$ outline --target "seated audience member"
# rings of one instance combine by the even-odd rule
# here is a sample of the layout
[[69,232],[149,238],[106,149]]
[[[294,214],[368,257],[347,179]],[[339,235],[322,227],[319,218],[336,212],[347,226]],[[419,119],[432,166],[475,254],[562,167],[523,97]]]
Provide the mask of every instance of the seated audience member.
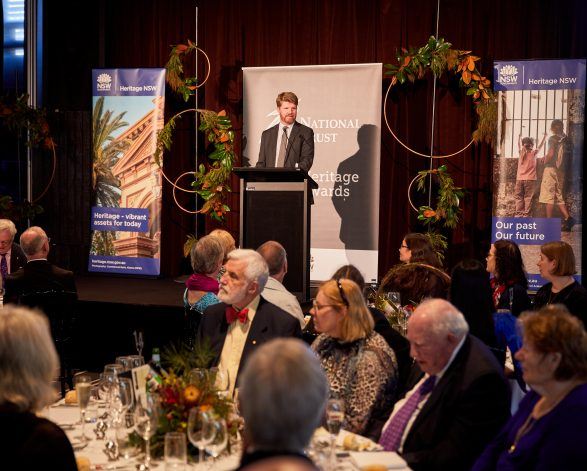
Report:
[[523,333],[523,345],[516,355],[522,364],[524,381],[533,389],[523,399],[517,412],[498,435],[488,446],[472,468],[476,471],[503,470],[576,470],[585,469],[587,461],[587,365],[587,335],[581,323],[561,305],[545,307],[537,312],[528,312],[521,315],[520,320]]
[[10,275],[6,279],[6,290],[4,299],[5,303],[18,303],[33,307],[45,308],[44,302],[54,295],[69,295],[77,300],[77,293],[73,273],[58,267],[48,262],[47,257],[50,249],[48,237],[42,228],[34,226],[24,231],[20,238],[20,245],[27,258],[28,262],[20,269]]
[[[509,346],[513,356],[522,344],[516,329],[516,318],[508,313],[496,313],[492,298],[492,292],[487,272],[484,265],[480,261],[470,259],[459,262],[452,271],[450,293],[450,301],[464,316],[469,326],[469,333],[483,341],[492,351],[501,365],[505,367],[506,351]],[[506,371],[507,375],[515,378],[522,389],[525,388],[519,363],[514,359],[514,371]]]
[[328,280],[319,289],[311,311],[315,329],[320,334],[312,344],[312,349],[317,353],[328,378],[332,395],[345,401],[345,419],[343,428],[349,431],[371,437],[376,437],[381,429],[383,412],[389,410],[395,397],[397,378],[397,361],[394,353],[384,339],[373,330],[374,323],[358,285],[349,279]]
[[397,402],[389,419],[384,428],[379,442],[388,451],[397,451],[413,470],[468,470],[479,454],[509,418],[509,388],[495,357],[483,343],[468,333],[468,326],[462,314],[449,302],[438,298],[425,301],[417,307],[408,322],[408,336],[412,354],[425,376],[407,393],[405,398]]
[[522,312],[531,308],[531,302],[527,292],[527,280],[519,247],[514,242],[503,240],[499,240],[492,244],[486,260],[487,264],[487,270],[492,276],[491,282],[493,301],[496,310],[503,309],[508,309],[516,318]]
[[409,233],[403,238],[399,251],[400,261],[404,263],[413,263],[418,262],[430,265],[437,268],[442,268],[442,265],[427,235],[419,233]]
[[60,382],[64,395],[66,382],[72,388],[70,365],[72,353],[71,349],[73,325],[77,300],[77,292],[73,273],[49,263],[47,259],[50,250],[49,239],[42,228],[34,226],[21,233],[20,245],[27,258],[28,262],[21,268],[7,277],[4,298],[4,303],[13,303],[41,309],[49,319],[53,338],[60,358],[61,368]]
[[245,449],[239,470],[313,470],[317,469],[304,452],[316,428],[320,425],[328,396],[328,382],[317,358],[304,342],[294,339],[275,339],[260,347],[250,358],[242,373],[239,394],[240,407],[245,423],[243,437]]
[[380,284],[379,293],[384,293],[392,291],[399,292],[401,297],[401,304],[406,307],[412,308],[427,298],[440,298],[445,299],[448,295],[448,291],[450,283],[450,276],[440,269],[424,263],[418,262],[410,262],[403,264],[398,264],[391,268],[385,276]]
[[566,242],[559,241],[542,244],[540,258],[537,264],[541,276],[549,282],[539,289],[534,298],[534,310],[549,304],[564,304],[570,313],[580,318],[585,327],[587,323],[587,290],[572,277],[576,272],[575,258],[572,247]]
[[204,236],[193,245],[191,251],[191,264],[194,272],[186,281],[186,288],[183,298],[186,315],[186,340],[188,345],[192,345],[202,314],[207,307],[220,302],[217,296],[219,286],[217,278],[223,263],[224,250],[219,240],[213,236]]
[[275,241],[267,241],[256,250],[263,257],[267,264],[269,269],[269,277],[265,286],[261,294],[265,299],[279,307],[299,320],[302,330],[305,324],[303,312],[297,298],[285,288],[286,287],[282,284],[288,269],[287,254],[283,246],[279,243]]
[[[394,352],[398,363],[398,376],[396,393],[396,397],[400,397],[405,392],[404,389],[413,361],[410,355],[410,346],[408,340],[392,327],[389,321],[381,311],[374,307],[368,307],[369,311],[373,318],[374,322],[374,330],[382,336]],[[353,265],[345,265],[337,270],[331,278],[337,280],[343,278],[349,279],[353,281],[357,284],[364,296],[365,282],[363,276],[359,270]]]
[[469,259],[460,262],[454,268],[451,274],[451,280],[449,300],[463,315],[469,327],[469,334],[473,335],[481,340],[491,349],[495,351],[497,347],[493,316],[495,311],[492,299],[490,283],[484,265],[476,260]]
[[77,467],[73,450],[69,441],[64,432],[52,422],[36,415],[37,412],[54,401],[56,397],[51,382],[59,367],[58,357],[50,335],[47,319],[39,313],[28,309],[5,305],[0,311],[0,448],[2,464],[0,468],[8,470],[56,469],[76,471]]
[[236,249],[236,243],[234,238],[228,231],[221,229],[213,229],[209,235],[216,237],[220,241],[222,245],[224,250],[223,265],[219,273],[218,280],[224,273],[224,265],[228,259],[228,255],[231,251]]
[[240,372],[247,359],[256,348],[274,338],[281,337],[301,337],[301,330],[299,321],[278,307],[267,301],[260,296],[269,275],[267,265],[262,256],[253,250],[237,249],[229,253],[225,274],[221,277],[218,297],[222,303],[214,304],[206,309],[200,323],[197,338],[199,343],[208,340],[215,355],[213,363],[229,373],[230,391],[233,391]]
[[7,219],[0,219],[0,280],[1,278],[0,288],[3,288],[6,277],[10,274],[15,272],[26,264],[27,260],[24,253],[18,244],[14,243],[14,238],[16,234],[17,230],[13,222]]

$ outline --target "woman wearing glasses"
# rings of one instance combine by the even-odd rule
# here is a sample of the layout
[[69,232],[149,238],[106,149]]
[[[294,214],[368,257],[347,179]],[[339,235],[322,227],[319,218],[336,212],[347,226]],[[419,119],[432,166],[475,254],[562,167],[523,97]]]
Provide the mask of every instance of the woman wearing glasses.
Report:
[[359,287],[355,282],[347,279],[325,281],[318,292],[311,311],[316,331],[320,334],[313,343],[312,347],[319,357],[328,378],[332,397],[342,399],[345,404],[345,421],[342,427],[348,431],[370,437],[377,438],[385,419],[385,415],[392,406],[397,380],[397,363],[395,355],[382,336],[374,331],[374,321],[367,307]]

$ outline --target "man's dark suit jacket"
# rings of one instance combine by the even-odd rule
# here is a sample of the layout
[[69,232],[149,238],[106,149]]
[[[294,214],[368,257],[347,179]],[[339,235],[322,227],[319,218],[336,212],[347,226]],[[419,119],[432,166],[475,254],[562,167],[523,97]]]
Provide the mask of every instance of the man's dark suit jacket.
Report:
[[14,273],[26,265],[27,261],[26,256],[19,245],[13,242],[11,247],[10,270],[10,274]]
[[34,260],[27,263],[24,267],[9,275],[6,280],[4,303],[20,303],[34,308],[38,305],[37,301],[42,295],[64,294],[70,297],[77,297],[77,292],[73,272],[57,267],[45,260]]
[[[295,318],[283,310],[261,297],[249,331],[239,364],[238,374],[240,374],[248,357],[252,354],[257,347],[270,340],[281,337],[294,337],[301,338],[301,330],[299,320]],[[198,342],[203,342],[207,337],[215,354],[213,364],[218,365],[229,325],[226,319],[225,312],[227,305],[223,303],[218,303],[207,308],[204,312],[198,330],[197,338]]]
[[[299,168],[309,172],[312,165],[314,157],[314,133],[312,129],[296,121],[289,135],[284,162],[284,168],[295,168],[297,163]],[[279,130],[279,124],[278,124],[262,132],[259,156],[256,167],[265,167],[270,168],[275,167],[278,134]]]
[[433,390],[429,398],[418,415],[409,431],[403,446],[402,456],[412,470],[468,470],[487,445],[491,441],[508,419],[510,415],[510,390],[495,357],[487,347],[478,339],[469,335],[452,363]]

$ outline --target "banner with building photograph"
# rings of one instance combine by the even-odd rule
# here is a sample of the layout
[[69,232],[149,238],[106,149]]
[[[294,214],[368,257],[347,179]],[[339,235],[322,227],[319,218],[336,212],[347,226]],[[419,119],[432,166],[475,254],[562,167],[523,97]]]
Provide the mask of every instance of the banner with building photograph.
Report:
[[88,267],[89,272],[99,272],[141,275],[160,275],[161,199],[161,171],[154,159],[157,133],[164,126],[165,69],[94,69],[92,73],[93,100],[92,135],[92,189],[93,203],[91,211],[91,243]]
[[520,246],[528,276],[529,288],[535,290],[546,282],[540,275],[537,265],[540,254],[540,246],[546,242],[562,240],[570,244],[574,250],[578,272],[577,279],[581,279],[582,233],[582,186],[586,68],[586,60],[574,60],[497,61],[494,65],[494,77],[495,89],[498,93],[498,114],[497,145],[494,163],[494,188],[492,242],[501,239],[513,241]]
[[292,90],[299,98],[297,120],[313,129],[315,145],[314,161],[309,173],[319,187],[313,190],[314,203],[311,209],[311,280],[327,280],[339,266],[351,263],[359,267],[367,282],[377,281],[378,256],[380,140],[381,130],[381,94],[382,64],[346,64],[341,65],[243,68],[244,76],[244,159],[253,167],[258,159],[262,131],[279,123],[275,99],[280,92]]

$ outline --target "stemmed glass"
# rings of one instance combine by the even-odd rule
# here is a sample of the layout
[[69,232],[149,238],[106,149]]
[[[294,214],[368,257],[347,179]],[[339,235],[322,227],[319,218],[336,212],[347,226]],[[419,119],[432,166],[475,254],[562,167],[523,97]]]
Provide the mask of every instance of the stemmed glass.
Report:
[[214,436],[212,440],[205,445],[205,451],[213,457],[213,461],[208,469],[215,469],[216,460],[218,456],[222,453],[227,446],[228,440],[228,434],[227,425],[225,419],[216,419],[211,421],[212,428],[214,429]]
[[189,376],[189,383],[201,388],[206,382],[208,373],[206,369],[200,368],[195,368],[190,371]]
[[144,347],[144,344],[143,335],[142,331],[136,331],[136,329],[133,333],[135,343],[135,347],[139,356],[142,356],[142,351]]
[[113,421],[119,421],[129,409],[132,409],[134,401],[133,394],[133,388],[132,381],[128,378],[119,378],[117,384],[113,387],[111,391],[109,404],[113,417]]
[[214,385],[221,395],[226,396],[230,387],[229,374],[227,370],[221,369],[217,367],[210,368],[211,378],[213,381]]
[[331,443],[330,458],[331,464],[330,468],[334,470],[335,458],[335,445],[337,437],[342,427],[344,421],[345,413],[344,400],[334,398],[328,400],[326,411],[326,425],[331,437]]
[[147,399],[145,404],[137,403],[134,413],[135,430],[140,437],[145,441],[145,459],[143,465],[144,470],[150,468],[151,455],[150,450],[150,439],[155,433],[157,428],[159,416],[158,405],[153,397],[147,394]]
[[203,411],[197,407],[190,409],[188,420],[187,434],[191,444],[198,448],[199,454],[199,462],[202,466],[204,462],[204,447],[214,439],[215,430],[211,424],[212,420],[210,416],[207,412]]
[[77,395],[78,404],[80,409],[81,422],[82,426],[81,431],[81,439],[84,443],[90,439],[85,434],[86,411],[90,400],[91,392],[91,378],[88,374],[80,373],[74,377],[74,382]]

